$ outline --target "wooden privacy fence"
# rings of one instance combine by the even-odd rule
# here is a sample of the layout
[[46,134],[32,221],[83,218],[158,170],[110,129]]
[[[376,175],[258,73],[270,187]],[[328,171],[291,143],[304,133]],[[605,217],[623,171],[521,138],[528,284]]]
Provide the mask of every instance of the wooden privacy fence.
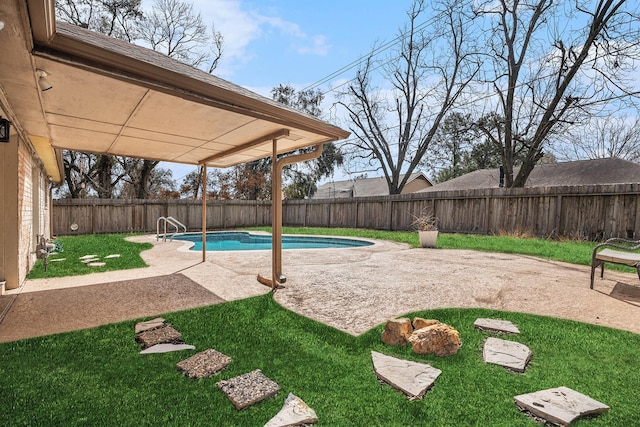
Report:
[[[415,216],[424,211],[432,212],[438,219],[439,229],[444,232],[453,232],[483,234],[510,233],[527,233],[539,236],[563,236],[596,240],[612,237],[640,238],[640,183],[609,185],[506,189],[502,188],[430,192],[391,196],[344,199],[306,200],[286,200],[283,204],[283,224],[288,226],[364,228],[387,230],[409,230]],[[200,231],[202,213],[201,202],[197,200],[177,200],[63,199],[54,201],[53,228],[55,235],[124,232],[155,232],[157,219],[161,216],[172,216],[185,224],[190,231]],[[208,201],[207,206],[207,228],[212,230],[254,226],[267,226],[271,224],[271,207],[269,201],[231,201]],[[72,231],[71,224],[77,224],[77,230]]]

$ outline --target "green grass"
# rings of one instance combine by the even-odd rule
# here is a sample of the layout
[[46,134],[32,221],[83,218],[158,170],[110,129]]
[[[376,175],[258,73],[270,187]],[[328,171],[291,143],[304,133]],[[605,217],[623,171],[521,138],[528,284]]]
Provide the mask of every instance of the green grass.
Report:
[[[93,329],[0,344],[0,409],[2,425],[66,425],[134,426],[143,425],[166,425],[261,426],[281,408],[284,398],[291,392],[305,400],[318,414],[322,426],[533,426],[538,425],[518,410],[512,401],[515,395],[558,386],[567,386],[611,406],[609,413],[574,424],[578,426],[620,426],[636,424],[640,391],[640,335],[602,327],[546,317],[481,309],[445,309],[413,313],[426,318],[435,318],[458,329],[464,345],[456,355],[446,358],[414,354],[409,347],[387,347],[380,342],[381,325],[356,338],[296,314],[281,307],[269,295],[163,315],[198,351],[214,348],[232,357],[233,361],[227,369],[212,378],[197,380],[186,379],[176,368],[176,363],[191,355],[193,351],[139,356],[133,333],[134,321],[112,324]],[[373,373],[370,356],[371,350],[430,364],[443,372],[422,401],[411,401],[377,380]],[[488,334],[474,330],[473,323],[477,317],[497,317],[513,321],[521,328],[522,334],[505,338],[524,343],[532,349],[533,357],[525,374],[516,374],[482,361],[481,347]],[[238,412],[215,385],[217,381],[242,374],[258,368],[282,387],[278,396]]]
[[[46,273],[40,259],[29,274],[29,279],[81,275],[101,271],[112,271],[146,266],[139,253],[150,248],[151,244],[141,244],[124,241],[128,234],[107,234],[99,235],[65,236],[58,239],[63,244],[64,252],[50,256]],[[505,236],[487,236],[440,233],[438,240],[438,249],[470,249],[482,251],[520,254],[534,256],[546,259],[585,265],[590,265],[591,255],[595,243],[580,241],[556,241],[538,238],[524,238]],[[326,228],[301,228],[285,227],[282,232],[289,234],[333,235],[378,239],[408,244],[413,247],[419,247],[417,232],[386,231],[358,229]],[[94,254],[101,258],[110,254],[122,254],[121,258],[106,260],[107,266],[92,269],[79,261],[80,256]],[[633,271],[630,269],[615,265],[606,267],[623,271]],[[271,231],[271,227],[256,227],[249,230]],[[66,258],[65,262],[50,262],[58,258]]]
[[[143,267],[147,266],[140,256],[141,251],[152,248],[152,244],[148,243],[142,244],[124,241],[131,234],[103,234],[99,235],[64,236],[57,239],[63,245],[63,252],[50,255],[46,273],[44,269],[43,260],[38,260],[28,277],[29,279],[83,275],[96,272],[120,270]],[[103,267],[89,267],[78,259],[86,255],[95,255],[107,264]],[[119,258],[104,260],[103,257],[113,254],[121,254]],[[65,258],[64,261],[56,262],[52,260]]]
[[[410,314],[446,322],[459,330],[464,345],[455,357],[416,356],[409,347],[389,347],[380,343],[381,325],[356,338],[283,309],[269,295],[164,315],[198,351],[213,347],[232,357],[233,363],[216,377],[193,382],[179,373],[174,365],[194,352],[139,356],[133,333],[134,320],[92,329],[0,344],[0,412],[7,415],[0,419],[0,425],[177,425],[210,425],[239,426],[262,425],[278,411],[289,391],[299,396],[317,411],[322,425],[339,426],[367,425],[374,426],[447,425],[536,426],[534,422],[518,411],[513,402],[514,395],[565,385],[611,406],[610,412],[574,425],[605,426],[633,425],[637,418],[637,396],[640,392],[640,360],[637,356],[640,335],[582,323],[525,314],[479,309],[443,309]],[[522,254],[588,265],[594,243],[553,241],[500,236],[440,234],[438,248],[459,248]],[[107,261],[110,270],[145,266],[138,253],[152,246],[126,242],[123,235],[61,237],[65,251],[56,257],[67,257],[66,262],[50,263],[46,274],[39,263],[29,277],[84,274],[93,271],[77,260],[82,255],[120,253],[123,257]],[[423,401],[411,401],[377,381],[372,371],[370,355],[371,350],[430,364],[443,372]],[[529,345],[534,356],[525,374],[516,374],[481,361],[482,343],[489,334],[474,330],[473,321],[478,317],[497,317],[518,323],[522,334],[506,338]],[[279,396],[238,412],[214,383],[258,368],[281,385]],[[418,247],[417,233],[349,229],[285,228],[284,233],[336,235],[390,240]]]

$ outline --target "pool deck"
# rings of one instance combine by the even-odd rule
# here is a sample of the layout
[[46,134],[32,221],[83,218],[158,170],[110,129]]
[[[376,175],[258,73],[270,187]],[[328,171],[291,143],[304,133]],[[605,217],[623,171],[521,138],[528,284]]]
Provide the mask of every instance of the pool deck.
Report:
[[[286,287],[275,292],[275,299],[286,308],[355,335],[360,334],[390,318],[414,311],[448,307],[482,307],[552,316],[612,327],[640,333],[640,296],[616,293],[619,284],[625,283],[640,291],[639,279],[633,274],[605,271],[604,279],[597,278],[594,290],[589,289],[589,267],[542,260],[534,257],[463,250],[427,249],[411,249],[406,245],[376,240],[374,245],[361,248],[288,250],[283,251],[283,272],[287,278]],[[256,281],[257,274],[270,277],[271,251],[207,252],[207,261],[203,263],[201,252],[188,250],[189,242],[157,242],[153,236],[138,236],[130,240],[153,243],[155,247],[141,254],[150,267],[61,278],[29,280],[21,289],[6,292],[4,297],[14,294],[27,295],[31,293],[156,277],[186,277],[227,302],[267,293],[271,290]],[[6,319],[15,314],[8,310]]]

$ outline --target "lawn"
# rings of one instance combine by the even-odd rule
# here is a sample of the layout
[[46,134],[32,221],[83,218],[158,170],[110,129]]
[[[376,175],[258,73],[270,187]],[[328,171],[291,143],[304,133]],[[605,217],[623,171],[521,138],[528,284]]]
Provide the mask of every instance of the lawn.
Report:
[[[190,381],[177,370],[176,363],[191,355],[194,351],[141,356],[134,340],[134,320],[93,329],[0,344],[0,409],[4,425],[91,425],[112,426],[169,425],[260,426],[277,413],[288,393],[294,393],[316,410],[322,426],[468,426],[535,426],[535,422],[519,411],[513,402],[514,395],[565,385],[611,406],[610,412],[575,425],[619,426],[636,424],[640,389],[640,360],[637,356],[640,335],[581,323],[538,316],[479,309],[443,309],[410,314],[437,319],[458,329],[464,345],[456,355],[446,358],[413,354],[409,347],[389,347],[380,342],[382,325],[357,338],[285,310],[267,295],[258,297],[164,315],[197,351],[214,348],[232,357],[233,361],[226,370],[208,379]],[[481,347],[488,334],[473,329],[476,317],[497,317],[514,321],[520,328],[522,334],[505,337],[528,345],[533,350],[533,359],[524,375],[482,362]],[[372,369],[370,354],[372,350],[429,364],[443,371],[423,400],[412,401],[377,380]],[[238,412],[215,385],[217,381],[240,375],[258,368],[281,386],[278,396]]]
[[[0,425],[99,425],[103,426],[172,425],[259,426],[276,414],[290,391],[303,399],[319,414],[320,425],[337,426],[450,426],[536,426],[535,422],[519,411],[513,402],[513,396],[564,385],[611,406],[610,412],[575,424],[594,426],[636,425],[640,390],[640,335],[593,325],[540,316],[481,309],[442,309],[408,314],[428,318],[434,318],[457,328],[464,344],[456,355],[446,358],[414,354],[409,347],[386,347],[380,340],[382,324],[357,338],[282,308],[268,294],[264,296],[163,315],[199,351],[212,347],[232,357],[232,365],[214,377],[198,381],[185,378],[174,365],[195,351],[140,356],[133,332],[134,320],[91,329],[0,344],[0,413]],[[506,237],[440,234],[439,248],[461,248],[526,254],[588,265],[594,243],[549,241]],[[375,379],[369,353],[373,351],[430,364],[443,371],[432,390],[421,401],[412,401]],[[490,334],[473,329],[473,321],[480,316],[512,320],[523,333],[505,338],[523,343],[533,350],[533,359],[524,375],[482,362],[482,343]],[[214,384],[259,368],[282,387],[278,396],[238,412]],[[85,254],[127,253],[132,260],[150,246],[125,242],[122,235],[61,237],[65,250],[61,255],[74,260]],[[332,234],[393,240],[418,245],[416,233],[346,230],[285,228],[285,233]],[[51,262],[48,273],[64,274],[64,269]],[[69,273],[83,274],[82,268]]]
[[[123,239],[133,234],[103,234],[99,235],[63,236],[56,239],[62,244],[63,252],[55,253],[50,255],[46,273],[44,269],[44,263],[39,259],[27,277],[31,279],[50,277],[73,276],[105,271],[111,271],[143,267],[147,266],[140,256],[140,252],[152,248],[152,243],[141,244],[130,242]],[[88,255],[95,255],[107,264],[102,267],[89,267],[78,258]],[[119,258],[104,259],[107,255],[120,254]],[[54,261],[58,258],[62,261]]]

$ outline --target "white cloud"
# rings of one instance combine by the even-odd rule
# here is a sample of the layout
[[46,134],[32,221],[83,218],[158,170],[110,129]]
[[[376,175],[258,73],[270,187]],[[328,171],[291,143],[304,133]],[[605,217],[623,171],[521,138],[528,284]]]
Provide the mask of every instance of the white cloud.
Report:
[[194,0],[194,10],[201,12],[204,21],[208,26],[213,22],[217,31],[221,33],[224,38],[223,47],[223,57],[215,74],[228,78],[237,70],[244,67],[255,59],[255,53],[250,53],[250,44],[262,37],[279,38],[284,49],[290,49],[301,55],[327,55],[330,46],[325,36],[321,35],[309,36],[297,23],[288,21],[270,12],[264,13],[249,6],[240,0]]
[[313,55],[326,56],[331,46],[327,42],[327,38],[322,35],[317,35],[312,38],[312,45],[310,46],[299,47],[296,52],[302,55],[306,55],[310,54]]

